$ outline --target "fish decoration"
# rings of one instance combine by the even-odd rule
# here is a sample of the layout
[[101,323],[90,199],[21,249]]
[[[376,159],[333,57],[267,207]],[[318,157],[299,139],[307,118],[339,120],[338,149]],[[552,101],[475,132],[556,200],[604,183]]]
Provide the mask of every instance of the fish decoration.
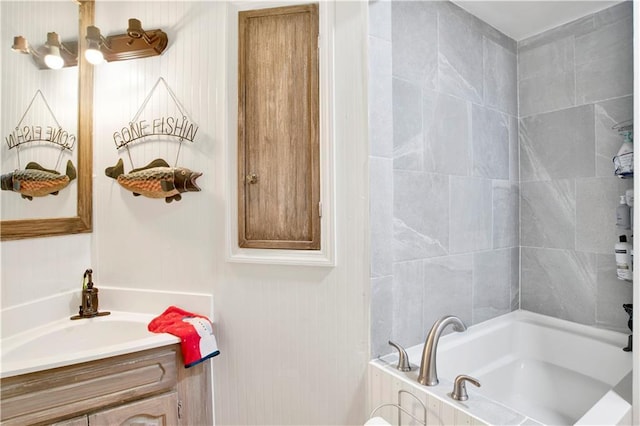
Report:
[[29,162],[24,170],[17,170],[0,176],[0,186],[2,190],[7,190],[17,192],[21,194],[22,198],[31,200],[35,197],[42,197],[48,195],[58,195],[59,191],[63,189],[73,180],[77,178],[77,173],[71,159],[67,163],[65,176],[54,170],[47,169],[35,162]]
[[128,173],[124,174],[124,166],[121,158],[116,165],[105,169],[105,174],[114,179],[124,188],[132,192],[134,196],[138,196],[142,195],[151,198],[164,198],[167,203],[178,201],[182,198],[180,194],[186,192],[196,192],[201,190],[195,180],[203,174],[199,172],[195,172],[183,167],[170,167],[165,160],[158,158],[150,163],[145,167],[133,169]]

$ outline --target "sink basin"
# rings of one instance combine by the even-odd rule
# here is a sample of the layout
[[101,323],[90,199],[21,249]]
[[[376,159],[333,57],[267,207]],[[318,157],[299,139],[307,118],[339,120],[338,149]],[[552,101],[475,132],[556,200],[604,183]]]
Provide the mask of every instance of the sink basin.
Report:
[[31,329],[6,339],[2,340],[0,371],[0,377],[6,377],[99,359],[176,343],[180,341],[177,337],[164,333],[160,334],[152,333],[147,330],[147,325],[154,316],[150,315],[119,312],[113,312],[108,316],[77,320],[64,319],[37,328]]

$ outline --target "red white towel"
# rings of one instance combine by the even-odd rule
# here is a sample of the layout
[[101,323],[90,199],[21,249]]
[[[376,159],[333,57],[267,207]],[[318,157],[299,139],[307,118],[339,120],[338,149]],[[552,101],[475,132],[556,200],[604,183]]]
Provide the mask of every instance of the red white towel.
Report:
[[170,306],[167,310],[157,317],[152,320],[148,325],[148,330],[155,333],[169,333],[181,339],[181,348],[185,367],[187,368],[197,364],[209,358],[216,356],[220,353],[217,347],[217,343],[212,328],[212,323],[207,317],[189,312],[183,310],[174,306]]

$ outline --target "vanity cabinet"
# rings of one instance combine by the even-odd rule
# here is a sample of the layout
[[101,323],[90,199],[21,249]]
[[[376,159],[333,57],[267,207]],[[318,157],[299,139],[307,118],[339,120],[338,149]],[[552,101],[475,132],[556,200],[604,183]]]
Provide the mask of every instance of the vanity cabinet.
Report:
[[43,424],[60,426],[139,425],[157,426],[207,424],[212,424],[212,411],[210,361],[185,370],[178,344],[105,359],[2,379],[1,384],[1,425],[38,425]]

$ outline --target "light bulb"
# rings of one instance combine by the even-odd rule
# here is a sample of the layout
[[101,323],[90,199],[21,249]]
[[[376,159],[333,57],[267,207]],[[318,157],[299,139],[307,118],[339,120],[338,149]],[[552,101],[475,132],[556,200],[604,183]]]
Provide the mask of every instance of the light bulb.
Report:
[[104,62],[104,56],[102,52],[98,49],[96,48],[90,48],[85,51],[85,57],[88,62],[94,65],[98,65]]
[[55,46],[49,46],[49,53],[44,57],[44,61],[47,66],[51,69],[61,69],[64,65],[64,60],[60,55],[60,51],[59,47]]

